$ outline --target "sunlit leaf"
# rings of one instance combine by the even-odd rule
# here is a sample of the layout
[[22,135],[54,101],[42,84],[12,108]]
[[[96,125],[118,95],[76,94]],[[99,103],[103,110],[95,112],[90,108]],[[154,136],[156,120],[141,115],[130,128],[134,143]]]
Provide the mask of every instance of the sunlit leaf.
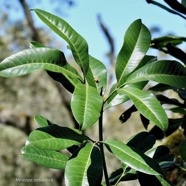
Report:
[[60,18],[54,15],[43,10],[38,9],[34,9],[35,12],[40,19],[51,29],[58,35],[64,39],[69,45],[72,52],[74,58],[81,68],[84,74],[86,74],[88,70],[89,64],[88,46],[87,43],[82,36],[79,35],[67,22]]
[[108,140],[103,143],[107,144],[109,149],[117,158],[130,167],[136,170],[147,174],[154,175],[159,175],[161,174],[161,170],[159,166],[155,161],[139,151],[133,149],[123,143],[119,141],[112,140]]
[[186,69],[179,63],[175,61],[166,60],[162,60],[162,61],[153,62],[148,64],[134,72],[130,75],[126,82],[126,84],[133,83],[150,80],[165,84],[170,85],[175,87],[180,88],[186,87]]
[[39,148],[43,149],[54,150],[60,150],[65,149],[74,145],[77,145],[81,143],[73,139],[73,135],[71,140],[69,136],[69,139],[61,138],[57,138],[49,134],[39,130],[35,130],[31,132],[28,138],[28,142]]
[[96,59],[91,56],[89,58],[89,70],[88,70],[86,78],[90,86],[97,87],[98,92],[100,93],[102,91],[104,92],[106,86],[107,78],[107,73],[106,68],[100,61]]
[[37,123],[37,125],[38,123],[40,127],[44,127],[49,125],[50,123],[47,121],[49,120],[43,117],[44,116],[36,115],[34,118]]
[[28,160],[36,163],[49,168],[60,169],[64,169],[67,161],[68,160],[68,156],[64,154],[54,151],[50,150],[46,150],[38,148],[31,144],[24,146],[21,151],[21,155],[22,154],[24,158]]
[[141,114],[143,115],[164,131],[168,128],[168,119],[166,114],[160,103],[152,93],[146,92],[143,91],[134,87],[126,87],[117,91],[121,94],[126,94],[133,102],[136,107]]
[[126,80],[127,76],[137,67],[139,63],[145,55],[150,46],[151,39],[151,35],[148,29],[142,24],[141,20],[135,20],[130,26],[127,30],[124,39],[124,43],[118,55],[116,63],[116,74],[118,85],[117,84],[118,87],[122,85]]
[[[107,109],[114,106],[124,103],[129,100],[129,97],[125,94],[118,94],[116,86],[117,86],[117,84],[113,84],[113,86],[112,86],[110,91],[109,96],[106,101],[107,105],[103,108],[106,109]],[[147,83],[148,82],[145,81],[136,83],[132,84],[127,85],[129,86],[134,87],[141,89],[143,89]]]
[[72,97],[71,104],[72,111],[75,118],[81,127],[82,131],[83,130],[92,125],[97,121],[100,115],[101,110],[103,102],[103,98],[98,93],[96,88],[86,85],[82,84],[78,84],[76,87]]
[[102,167],[101,156],[98,148],[96,147],[92,144],[86,144],[86,146],[81,149],[76,157],[73,158],[68,161],[66,166],[65,173],[65,180],[66,186],[85,186],[83,185],[97,186],[101,184],[102,176],[103,172]]
[[43,47],[39,47],[41,48],[33,48],[24,50],[17,53],[7,58],[0,63],[0,76],[7,77],[12,77],[24,75],[32,72],[36,70],[43,69],[48,70],[53,72],[62,73],[74,86],[82,79],[80,75],[78,75],[77,71],[69,64],[67,62],[64,55],[61,51],[54,49]]

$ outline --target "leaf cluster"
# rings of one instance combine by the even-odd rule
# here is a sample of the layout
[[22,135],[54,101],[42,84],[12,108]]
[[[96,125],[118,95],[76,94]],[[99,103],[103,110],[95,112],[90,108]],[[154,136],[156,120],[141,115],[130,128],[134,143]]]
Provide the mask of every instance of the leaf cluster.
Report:
[[[170,166],[177,166],[174,160],[174,156],[170,154],[169,149],[164,146],[153,147],[160,132],[162,137],[171,133],[173,129],[183,126],[185,117],[181,118],[179,123],[168,118],[165,110],[161,104],[170,104],[176,106],[170,110],[185,115],[185,104],[173,99],[169,99],[162,95],[155,95],[150,91],[158,91],[172,89],[176,91],[180,97],[185,101],[186,97],[185,89],[186,85],[186,71],[183,63],[175,60],[159,60],[154,56],[150,56],[146,54],[150,47],[164,47],[168,41],[178,43],[184,39],[171,37],[161,38],[151,41],[151,35],[148,29],[140,19],[133,22],[126,31],[121,49],[117,56],[115,67],[116,80],[107,94],[107,71],[104,64],[89,54],[88,45],[84,38],[77,33],[66,21],[54,15],[39,9],[33,10],[42,21],[52,30],[64,40],[67,42],[68,47],[71,51],[75,61],[82,71],[80,72],[72,65],[67,61],[63,52],[57,49],[49,48],[38,42],[30,42],[30,48],[19,52],[7,58],[0,63],[0,76],[7,77],[21,76],[32,72],[41,69],[47,70],[50,77],[59,82],[72,94],[71,105],[71,109],[74,116],[79,125],[79,130],[66,127],[62,127],[55,124],[42,116],[35,116],[35,120],[40,127],[36,130],[31,132],[25,145],[22,150],[22,155],[26,159],[47,167],[65,170],[65,181],[66,185],[74,186],[81,185],[116,185],[120,182],[129,180],[138,179],[141,185],[145,185],[144,180],[148,180],[149,184],[156,183],[155,185],[171,185],[164,175],[163,170]],[[150,132],[142,132],[133,136],[126,142],[109,139],[103,140],[103,128],[102,120],[105,109],[124,103],[129,100],[132,100],[133,106],[119,118],[124,122],[129,118],[132,112],[136,111],[140,112],[142,121],[147,130],[149,121],[153,123],[154,127]],[[104,153],[104,147],[118,159],[121,161],[121,168],[115,171],[108,177]],[[99,127],[99,140],[94,140],[83,134],[84,130],[98,123]],[[147,91],[143,90],[150,80],[158,83]],[[185,161],[185,141],[181,146],[181,155]],[[105,184],[103,181],[103,171],[105,175]],[[152,132],[157,129],[159,132]]]

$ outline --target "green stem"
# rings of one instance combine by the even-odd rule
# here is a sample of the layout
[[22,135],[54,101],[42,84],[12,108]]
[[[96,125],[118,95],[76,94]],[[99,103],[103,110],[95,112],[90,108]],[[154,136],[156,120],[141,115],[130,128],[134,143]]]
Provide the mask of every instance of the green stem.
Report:
[[[104,149],[103,143],[99,143],[101,155],[102,158],[103,168],[105,179],[106,185],[109,186],[110,186],[108,175],[106,163]],[[102,142],[103,140],[103,109],[101,112],[101,115],[99,119],[99,141]]]

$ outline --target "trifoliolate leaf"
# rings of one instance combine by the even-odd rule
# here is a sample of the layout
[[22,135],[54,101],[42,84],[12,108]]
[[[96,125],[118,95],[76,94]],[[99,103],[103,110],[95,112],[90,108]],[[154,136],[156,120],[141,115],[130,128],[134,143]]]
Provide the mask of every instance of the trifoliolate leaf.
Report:
[[159,175],[161,174],[161,170],[159,166],[155,161],[139,151],[133,149],[123,143],[119,141],[113,140],[108,140],[104,142],[104,143],[108,145],[108,149],[120,160],[125,164],[130,167],[136,170],[147,174],[154,175]]
[[118,55],[116,63],[116,74],[118,85],[117,84],[118,87],[122,85],[125,81],[127,76],[137,67],[139,63],[145,55],[150,46],[151,39],[151,35],[148,29],[142,24],[141,20],[135,20],[130,26],[127,30],[124,39],[124,43]]
[[50,150],[46,150],[38,148],[31,144],[24,146],[21,151],[22,154],[24,158],[28,160],[36,163],[49,168],[60,169],[64,169],[67,161],[68,160],[68,156],[65,154],[60,153],[55,151]]
[[146,92],[134,87],[126,87],[117,91],[121,94],[126,94],[133,102],[136,107],[141,114],[151,121],[161,129],[161,130],[166,131],[166,130],[168,127],[168,119],[166,114],[160,103],[157,99],[152,93]]
[[103,92],[104,92],[106,85],[107,77],[107,73],[106,68],[103,63],[102,63],[98,60],[94,58],[91,56],[89,56],[89,69],[86,76],[87,81],[90,86],[96,87],[99,93],[102,91]]
[[64,39],[69,45],[72,52],[73,56],[75,60],[81,68],[84,74],[86,74],[88,70],[89,64],[88,46],[87,43],[84,38],[77,33],[67,22],[60,18],[52,14],[42,10],[38,9],[34,9],[35,12],[40,19],[51,29],[58,35]]
[[133,83],[150,80],[165,84],[170,85],[175,87],[180,88],[186,87],[186,70],[180,63],[176,61],[167,60],[163,60],[161,61],[153,62],[148,64],[132,73],[128,78],[126,81],[126,84]]
[[88,85],[80,84],[79,83],[76,87],[72,97],[71,104],[72,111],[75,118],[79,124],[82,130],[83,130],[92,125],[97,121],[100,115],[101,110],[103,102],[103,99],[99,94],[95,88]]
[[36,70],[43,69],[48,70],[54,72],[61,73],[74,85],[82,79],[80,75],[78,75],[77,71],[69,64],[67,62],[64,55],[61,51],[54,49],[43,47],[39,47],[41,48],[33,48],[24,50],[17,53],[7,58],[0,63],[0,76],[7,77],[12,77],[24,75],[32,72]]
[[82,186],[86,185],[93,186],[97,186],[101,184],[103,171],[102,169],[102,165],[101,156],[99,149],[93,144],[86,144],[86,146],[82,148],[79,152],[76,157],[73,158],[68,161],[65,170],[65,182],[66,186]]

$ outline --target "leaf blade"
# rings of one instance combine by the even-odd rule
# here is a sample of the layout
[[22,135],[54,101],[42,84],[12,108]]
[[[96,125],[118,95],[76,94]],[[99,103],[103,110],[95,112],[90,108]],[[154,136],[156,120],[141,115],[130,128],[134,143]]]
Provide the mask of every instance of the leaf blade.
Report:
[[21,151],[21,153],[25,159],[29,160],[41,165],[49,168],[60,169],[64,169],[67,161],[68,160],[68,156],[64,154],[55,151],[40,149],[31,144],[24,146]]
[[119,141],[113,140],[108,140],[104,142],[102,142],[108,145],[114,155],[124,163],[130,167],[141,172],[152,175],[161,175],[161,170],[159,166],[154,160],[143,154],[139,152],[133,151],[135,150],[130,148],[130,147]]
[[122,85],[125,81],[127,76],[137,67],[139,63],[145,55],[150,46],[151,39],[151,35],[148,29],[142,23],[140,19],[135,21],[134,21],[127,30],[125,35],[124,42],[124,43],[117,57],[116,64],[116,68],[115,70],[118,83],[118,87]]
[[153,94],[148,92],[145,92],[137,88],[133,87],[126,87],[117,91],[120,93],[124,93],[125,94],[132,100],[136,107],[142,115],[143,115],[148,119],[150,120],[161,129],[164,131],[168,128],[168,119],[166,114],[164,110],[159,102]]
[[62,52],[58,50],[44,47],[39,47],[41,48],[33,48],[24,50],[17,53],[7,58],[0,63],[0,76],[5,77],[11,77],[20,76],[33,72],[33,71],[43,69],[48,70],[54,72],[61,73],[74,85],[82,79],[80,75],[76,72],[75,68],[74,68],[68,64],[63,53],[64,52]]
[[73,114],[81,127],[82,131],[83,130],[92,125],[97,121],[100,115],[101,107],[102,109],[103,100],[101,96],[100,96],[95,88],[88,85],[80,84],[78,84],[75,89],[71,102],[71,106]]
[[75,60],[81,68],[84,74],[86,74],[88,70],[89,62],[88,47],[87,43],[84,38],[77,33],[67,22],[60,18],[54,15],[43,10],[37,9],[33,9],[39,18],[51,29],[58,35],[64,39],[69,45]]
[[166,60],[163,60],[154,62],[148,64],[132,73],[128,78],[126,81],[126,84],[133,83],[150,80],[165,84],[170,85],[175,87],[180,88],[186,87],[186,71],[184,67],[179,63],[176,61]]
[[[100,153],[97,147],[96,148],[94,144],[86,144],[86,146],[81,149],[77,156],[77,157],[70,159],[67,163],[65,171],[65,182],[67,186],[87,185],[96,186],[101,184],[102,174],[102,169],[101,158]],[[96,157],[91,157],[94,155]]]

